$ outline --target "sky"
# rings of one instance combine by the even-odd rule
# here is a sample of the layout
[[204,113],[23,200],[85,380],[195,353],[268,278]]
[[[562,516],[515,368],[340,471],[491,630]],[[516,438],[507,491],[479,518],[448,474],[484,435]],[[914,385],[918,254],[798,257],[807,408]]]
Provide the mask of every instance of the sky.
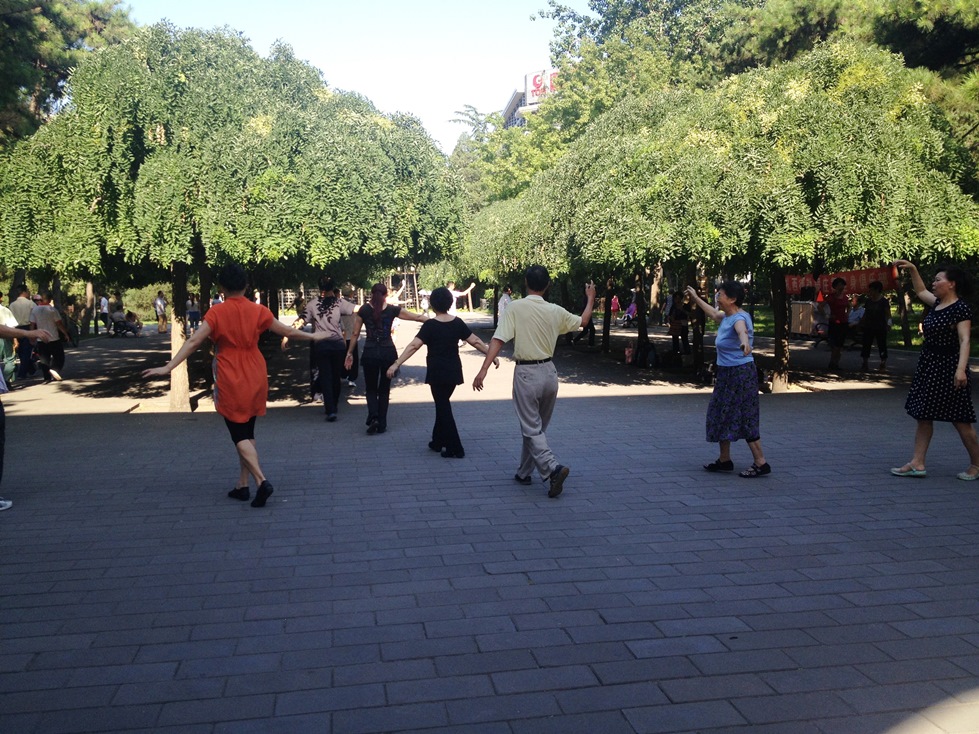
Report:
[[[451,153],[466,126],[450,122],[468,104],[485,113],[502,110],[515,90],[523,90],[526,74],[549,68],[549,46],[554,26],[550,19],[530,19],[547,6],[546,0],[328,0],[318,3],[275,2],[248,0],[127,0],[131,15],[140,26],[167,20],[179,27],[213,28],[227,26],[243,33],[257,52],[264,56],[278,39],[292,46],[297,57],[317,67],[330,87],[362,94],[384,113],[407,112],[417,117],[446,154]],[[563,0],[563,4],[587,12],[587,0]]]

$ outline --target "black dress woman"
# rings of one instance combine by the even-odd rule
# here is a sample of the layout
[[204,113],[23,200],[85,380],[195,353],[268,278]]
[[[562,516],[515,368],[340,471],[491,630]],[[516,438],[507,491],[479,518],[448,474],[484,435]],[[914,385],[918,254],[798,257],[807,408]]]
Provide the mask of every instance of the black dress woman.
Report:
[[971,308],[962,299],[971,295],[971,282],[966,273],[959,268],[948,266],[939,266],[929,292],[915,265],[906,260],[896,260],[894,265],[909,272],[916,295],[930,309],[922,322],[924,342],[905,408],[909,415],[917,421],[913,457],[905,465],[890,469],[894,476],[922,478],[926,476],[926,456],[934,430],[934,421],[950,422],[957,431],[969,455],[970,467],[957,475],[960,480],[971,481],[979,478],[979,442],[974,426],[976,418],[971,395],[971,384],[968,365],[971,331]]

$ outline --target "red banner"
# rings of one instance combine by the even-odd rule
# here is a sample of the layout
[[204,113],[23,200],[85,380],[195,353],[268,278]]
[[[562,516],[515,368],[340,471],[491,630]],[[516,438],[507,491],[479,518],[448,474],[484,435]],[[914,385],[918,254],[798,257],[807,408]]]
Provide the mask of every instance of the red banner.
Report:
[[847,283],[845,291],[851,294],[867,292],[870,282],[879,281],[883,284],[884,290],[891,290],[897,287],[896,269],[892,266],[887,266],[879,268],[849,271],[823,275],[816,279],[809,275],[799,276],[793,275],[785,276],[786,289],[787,295],[799,295],[802,289],[808,287],[815,287],[818,292],[829,292],[832,288],[830,283],[837,278],[843,278]]

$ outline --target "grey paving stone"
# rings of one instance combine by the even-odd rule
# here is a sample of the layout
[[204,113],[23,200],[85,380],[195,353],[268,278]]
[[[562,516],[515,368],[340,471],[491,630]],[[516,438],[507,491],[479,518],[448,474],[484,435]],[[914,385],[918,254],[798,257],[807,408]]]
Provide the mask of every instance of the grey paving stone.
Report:
[[103,732],[125,732],[155,728],[159,721],[161,706],[132,706],[89,708],[53,711],[41,716],[35,731],[47,734],[71,734],[96,731]]
[[611,734],[631,734],[634,730],[631,725],[620,712],[605,712],[601,713],[565,715],[559,718],[520,720],[511,723],[511,728],[515,734],[589,734],[595,732],[601,732]]
[[333,731],[348,734],[368,734],[391,731],[392,724],[397,721],[396,728],[411,729],[419,729],[440,727],[448,723],[448,717],[444,703],[423,703],[397,706],[389,706],[339,711],[333,714]]
[[783,722],[788,726],[792,722],[805,722],[825,717],[843,716],[853,713],[854,709],[841,693],[832,691],[813,692],[737,698],[731,702],[735,707],[751,724]]
[[903,710],[913,714],[917,709],[936,704],[945,698],[945,692],[930,682],[912,682],[899,684],[881,685],[840,691],[839,696],[860,713],[877,713],[898,710]]
[[760,677],[752,674],[741,675],[702,676],[659,681],[659,686],[666,695],[671,703],[678,703],[726,699],[735,699],[743,697],[769,695],[776,691]]
[[173,701],[163,705],[157,723],[161,726],[179,726],[220,721],[244,720],[261,717],[268,718],[274,714],[274,705],[275,697],[267,694],[244,697],[224,697],[217,699],[203,699],[191,701]]
[[503,694],[525,692],[562,690],[592,686],[599,683],[590,667],[578,665],[528,670],[507,671],[492,673],[491,678],[496,691]]
[[562,692],[557,694],[558,703],[565,713],[576,713],[610,711],[617,711],[639,705],[658,705],[670,702],[656,684],[648,682],[610,686],[592,687]]
[[361,685],[315,688],[279,692],[275,698],[275,717],[303,714],[332,712],[343,710],[358,710],[384,706],[387,702],[383,684],[373,683]]
[[748,723],[740,713],[727,701],[711,701],[693,704],[689,703],[670,704],[658,706],[631,708],[624,711],[625,716],[638,734],[664,734],[671,732],[701,731],[713,727],[743,725]]
[[493,672],[507,670],[532,669],[538,667],[538,663],[529,651],[523,650],[471,654],[449,655],[437,657],[434,662],[439,676],[451,676]]
[[511,726],[515,721],[545,716],[552,717],[561,715],[560,708],[553,694],[533,692],[529,693],[502,694],[465,700],[448,701],[446,705],[451,725],[461,726],[493,722],[509,722]]

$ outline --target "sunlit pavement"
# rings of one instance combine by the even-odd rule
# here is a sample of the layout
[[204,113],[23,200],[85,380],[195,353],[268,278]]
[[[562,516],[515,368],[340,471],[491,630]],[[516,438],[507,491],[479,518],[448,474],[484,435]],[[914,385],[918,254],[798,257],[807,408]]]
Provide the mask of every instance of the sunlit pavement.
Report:
[[[266,472],[276,488],[266,508],[227,499],[238,464],[220,417],[204,407],[193,415],[160,412],[159,400],[78,398],[76,386],[110,363],[116,380],[155,350],[164,362],[167,344],[155,334],[137,344],[98,339],[69,352],[64,384],[28,387],[6,396],[7,442],[2,494],[15,504],[0,516],[0,732],[514,732],[695,732],[917,734],[979,730],[979,485],[954,478],[969,462],[951,426],[937,425],[925,479],[898,479],[887,472],[910,456],[914,423],[902,411],[912,355],[887,384],[850,375],[802,391],[762,396],[762,441],[774,474],[755,480],[701,470],[717,453],[703,438],[709,388],[669,383],[577,347],[559,346],[556,362],[563,379],[549,441],[571,473],[560,499],[548,500],[541,482],[525,488],[512,480],[520,445],[510,397],[510,362],[490,374],[483,394],[460,385],[453,402],[466,450],[465,459],[444,459],[427,448],[433,415],[420,353],[405,366],[393,392],[387,434],[366,437],[362,382],[329,424],[318,406],[276,403],[258,423],[257,438]],[[792,360],[827,360],[826,344],[800,347]],[[483,357],[466,348],[463,367],[469,382]],[[745,445],[733,447],[737,470],[751,463]],[[413,332],[403,324],[397,342],[406,344]]]

